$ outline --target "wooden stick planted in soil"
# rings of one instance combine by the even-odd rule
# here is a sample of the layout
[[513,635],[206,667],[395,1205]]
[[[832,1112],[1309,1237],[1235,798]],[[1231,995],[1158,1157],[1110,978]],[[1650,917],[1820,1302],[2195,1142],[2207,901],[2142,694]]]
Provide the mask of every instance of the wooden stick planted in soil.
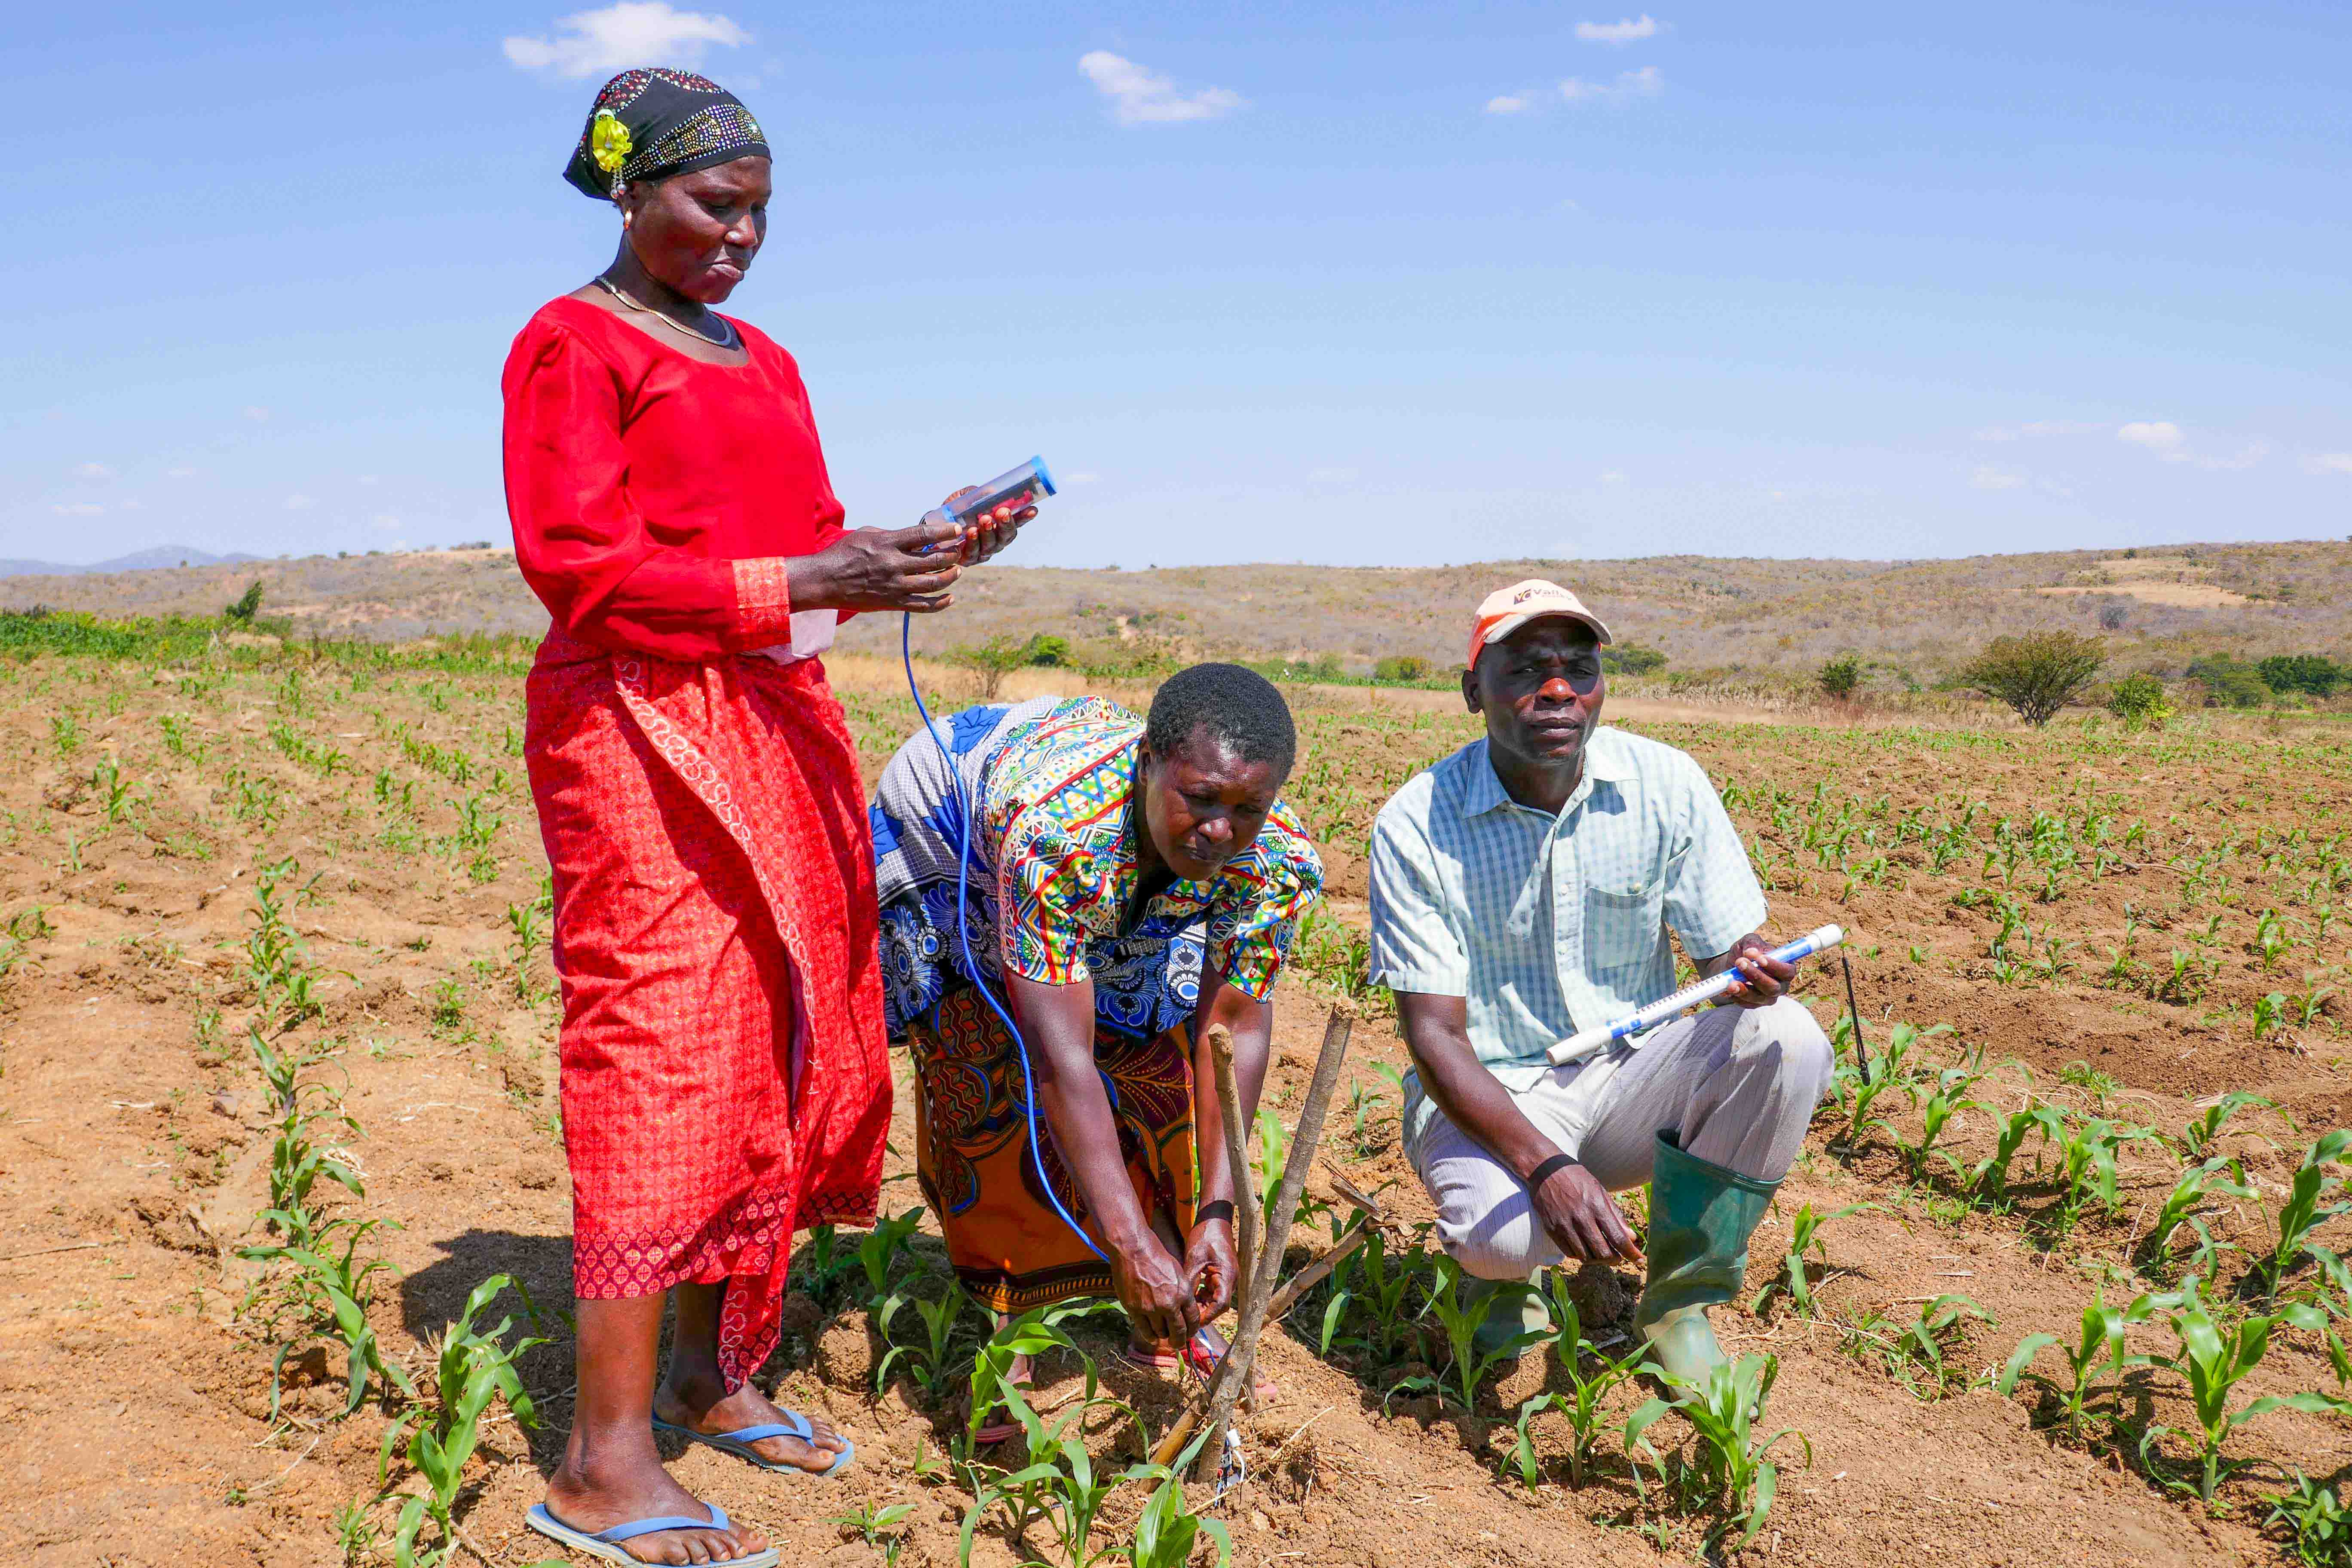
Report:
[[[1279,1322],[1303,1293],[1328,1277],[1336,1266],[1356,1251],[1379,1229],[1360,1215],[1333,1245],[1313,1258],[1269,1300],[1264,1320]],[[1202,1401],[1188,1405],[1150,1455],[1150,1462],[1158,1465],[1171,1464],[1198,1424],[1206,1405]]]
[[[1237,1246],[1236,1278],[1233,1284],[1235,1307],[1245,1314],[1255,1271],[1259,1224],[1258,1205],[1245,1155],[1238,1087],[1234,1066],[1234,1045],[1230,1029],[1221,1025],[1212,1026],[1207,1035],[1216,1081],[1223,1141],[1236,1214]],[[1154,1452],[1155,1460],[1162,1448],[1171,1457],[1198,1421],[1198,1410],[1188,1413]],[[1230,1345],[1210,1384],[1209,1396],[1212,1406],[1225,1384],[1224,1374],[1234,1360]],[[1213,1479],[1217,1472],[1213,1451],[1204,1445],[1201,1479]],[[1222,1443],[1222,1432],[1213,1433],[1213,1442]]]
[[1255,1300],[1264,1312],[1272,1298],[1305,1184],[1318,1149],[1320,1137],[1350,1038],[1352,1017],[1335,1006],[1328,1016],[1321,1053],[1303,1102],[1297,1128],[1275,1197],[1272,1220],[1256,1268]]
[[[1277,1184],[1270,1224],[1261,1250],[1254,1254],[1245,1247],[1241,1266],[1243,1295],[1234,1336],[1213,1380],[1209,1399],[1207,1428],[1194,1479],[1211,1482],[1216,1478],[1234,1403],[1251,1382],[1255,1351],[1308,1171],[1312,1166],[1351,1033],[1352,1020],[1347,1012],[1335,1006],[1329,1016],[1320,1055],[1305,1099],[1284,1172]],[[1231,1048],[1229,1035],[1219,1056],[1222,1097]]]
[[1208,1033],[1220,1106],[1223,1142],[1232,1188],[1238,1247],[1237,1279],[1232,1283],[1236,1308],[1245,1301],[1259,1244],[1261,1215],[1245,1150],[1246,1135],[1234,1069],[1234,1047],[1229,1028],[1214,1025]]

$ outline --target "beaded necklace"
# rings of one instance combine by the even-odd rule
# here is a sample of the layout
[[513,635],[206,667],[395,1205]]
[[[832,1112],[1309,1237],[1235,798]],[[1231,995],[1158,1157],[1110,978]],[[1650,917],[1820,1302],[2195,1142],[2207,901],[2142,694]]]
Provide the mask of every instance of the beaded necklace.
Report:
[[662,323],[704,345],[733,349],[740,346],[740,337],[723,317],[716,317],[724,331],[724,336],[716,338],[684,324],[664,313],[642,303],[622,289],[605,275],[600,274],[593,280],[631,310],[652,316]]

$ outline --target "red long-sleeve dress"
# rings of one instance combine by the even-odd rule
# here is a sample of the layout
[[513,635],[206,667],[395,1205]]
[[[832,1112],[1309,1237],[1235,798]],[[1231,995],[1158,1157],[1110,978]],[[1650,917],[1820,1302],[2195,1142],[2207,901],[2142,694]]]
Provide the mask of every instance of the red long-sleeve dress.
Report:
[[527,685],[526,760],[553,875],[555,963],[563,989],[561,1100],[574,1194],[574,1291],[586,1299],[649,1296],[683,1281],[723,1281],[720,1369],[732,1390],[772,1351],[793,1234],[811,1224],[871,1220],[890,1104],[866,808],[854,746],[819,659],[788,653],[827,639],[793,633],[785,558],[823,549],[843,531],[804,389],[791,355],[740,321],[750,361],[740,367],[698,362],[597,306],[564,297],[543,306],[516,339],[502,376],[506,488],[520,569],[554,619]]

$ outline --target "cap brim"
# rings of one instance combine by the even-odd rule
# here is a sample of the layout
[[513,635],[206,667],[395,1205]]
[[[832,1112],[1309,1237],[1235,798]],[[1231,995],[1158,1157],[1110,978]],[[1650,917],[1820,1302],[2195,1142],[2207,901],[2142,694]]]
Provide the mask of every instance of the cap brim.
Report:
[[1593,615],[1559,609],[1542,609],[1503,617],[1486,632],[1481,647],[1489,646],[1511,635],[1530,622],[1545,618],[1564,618],[1575,621],[1589,627],[1601,645],[1611,644],[1612,638],[1605,624]]

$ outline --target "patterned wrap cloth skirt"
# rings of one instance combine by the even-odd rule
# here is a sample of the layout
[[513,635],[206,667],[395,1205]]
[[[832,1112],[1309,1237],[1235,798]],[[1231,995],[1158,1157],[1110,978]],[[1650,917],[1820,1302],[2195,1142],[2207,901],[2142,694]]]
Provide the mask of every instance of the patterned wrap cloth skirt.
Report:
[[552,874],[555,963],[563,994],[561,1092],[566,1149],[574,1189],[574,1293],[584,1300],[646,1297],[683,1282],[724,1283],[718,1355],[728,1389],[738,1387],[773,1351],[793,1235],[817,1223],[869,1224],[875,1212],[889,1113],[889,1081],[877,939],[872,854],[856,752],[820,663],[746,655],[701,665],[596,650],[554,632],[545,640],[527,687],[526,759]]
[[[924,1199],[941,1221],[951,1265],[971,1296],[993,1311],[1015,1313],[1073,1297],[1112,1294],[1110,1268],[1077,1238],[1048,1203],[1032,1154],[1025,1077],[1013,1039],[974,987],[963,984],[948,992],[930,1014],[908,1023],[907,1033],[919,1076],[918,1173]],[[1190,1232],[1196,1203],[1189,1026],[1180,1025],[1148,1038],[1128,1035],[1097,1022],[1095,1059],[1109,1099],[1126,1171],[1144,1214],[1167,1214],[1181,1237]],[[1103,1238],[1047,1132],[1040,1152],[1052,1193],[1102,1247]]]

